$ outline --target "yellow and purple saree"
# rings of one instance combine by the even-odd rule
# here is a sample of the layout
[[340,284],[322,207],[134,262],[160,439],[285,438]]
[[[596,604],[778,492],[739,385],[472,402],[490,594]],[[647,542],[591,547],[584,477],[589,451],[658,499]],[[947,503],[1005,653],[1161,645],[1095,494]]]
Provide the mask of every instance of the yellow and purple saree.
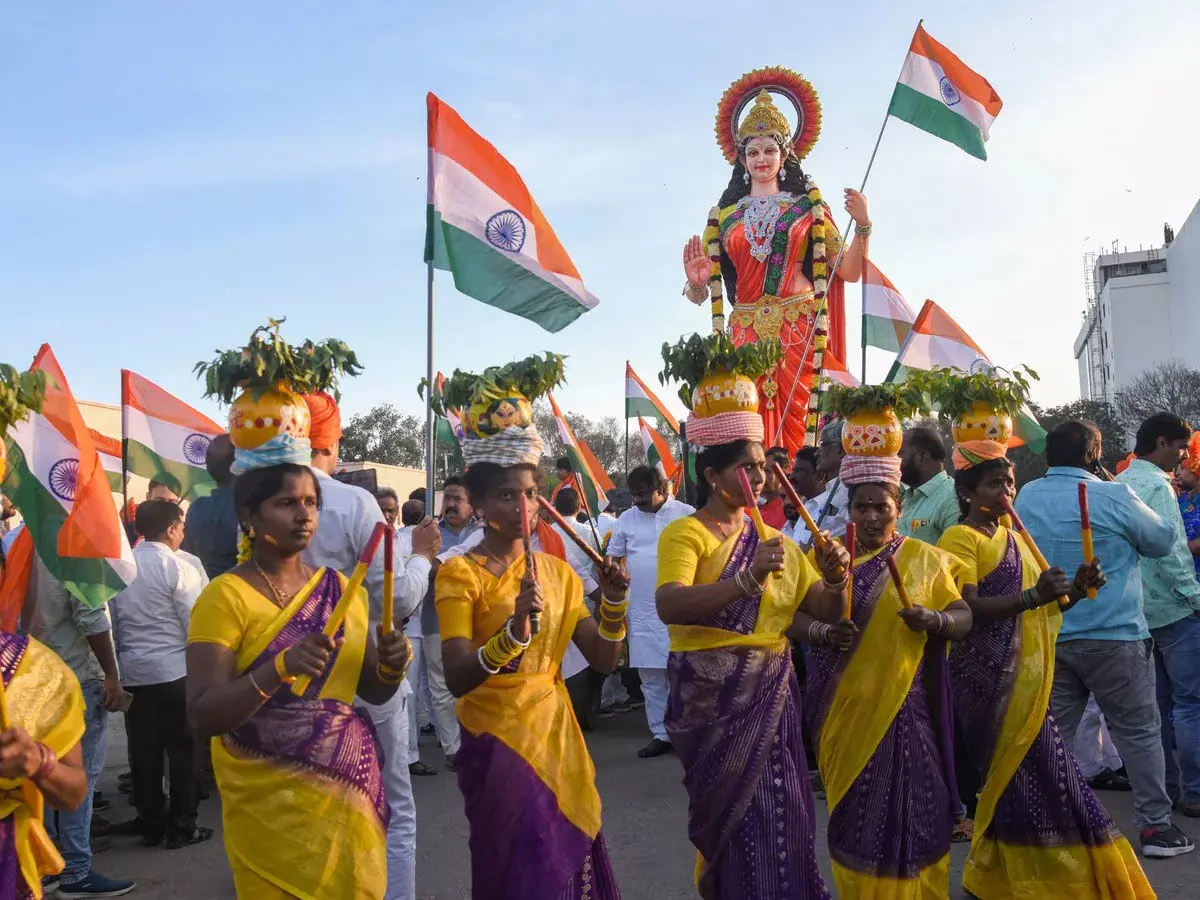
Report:
[[[60,759],[78,743],[85,731],[84,702],[78,681],[69,667],[52,651],[32,638],[0,631],[0,667],[11,724],[25,729],[35,741],[46,744]],[[63,867],[63,860],[43,827],[43,796],[32,783],[21,780],[0,779],[0,897],[21,900],[42,897],[42,876],[59,873]]]
[[[379,900],[386,888],[385,829],[389,813],[381,777],[379,752],[369,720],[352,706],[367,642],[368,614],[366,597],[353,605],[339,634],[345,639],[320,679],[314,679],[302,699],[282,687],[243,726],[212,740],[213,767],[221,794],[226,849],[240,900],[271,900],[294,897],[304,900]],[[190,623],[189,642],[217,643],[236,654],[236,672],[241,673],[324,628],[347,582],[336,571],[321,569],[283,610],[232,572],[213,580],[197,600]]]
[[[786,633],[808,589],[820,576],[795,545],[785,540],[785,570],[769,580],[761,598],[744,596],[696,625],[670,625],[669,688],[666,728],[684,767],[684,783],[689,795],[689,837],[698,850],[696,882],[705,900],[822,900],[829,897],[816,859],[813,799],[801,733],[801,696]],[[658,584],[704,585],[731,578],[751,563],[760,540],[748,519],[739,532],[721,542],[693,516],[673,521],[660,535]]]
[[[601,829],[601,807],[592,760],[573,712],[560,668],[579,621],[590,614],[583,601],[582,583],[567,564],[554,556],[535,552],[536,570],[544,600],[539,631],[519,657],[456,702],[463,742],[454,759],[470,829],[473,899],[481,900],[616,900],[620,898]],[[499,578],[487,569],[480,557],[469,555],[451,559],[440,568],[434,590],[442,640],[469,639],[475,647],[481,646],[512,617],[526,564],[522,556]]]
[[[1094,795],[1049,713],[1056,636],[1062,620],[1056,603],[1010,618],[975,626],[968,637],[953,646],[949,659],[954,685],[955,712],[960,722],[968,756],[979,771],[981,783],[974,838],[964,872],[964,887],[982,900],[1059,896],[1082,900],[1131,900],[1156,897],[1131,848]],[[1002,526],[991,538],[964,524],[947,529],[939,544],[963,563],[965,583],[977,584],[980,597],[1012,596],[1037,584],[1040,570],[1022,541]]]
[[875,552],[854,559],[852,618],[860,631],[848,653],[825,647],[813,648],[808,659],[809,713],[830,811],[829,842],[835,880],[840,896],[876,900],[930,900],[949,896],[949,852],[953,817],[959,806],[953,772],[952,726],[944,640],[910,630],[898,614],[902,605],[885,563],[893,554],[911,602],[939,611],[960,597],[951,556],[919,541],[897,536]]

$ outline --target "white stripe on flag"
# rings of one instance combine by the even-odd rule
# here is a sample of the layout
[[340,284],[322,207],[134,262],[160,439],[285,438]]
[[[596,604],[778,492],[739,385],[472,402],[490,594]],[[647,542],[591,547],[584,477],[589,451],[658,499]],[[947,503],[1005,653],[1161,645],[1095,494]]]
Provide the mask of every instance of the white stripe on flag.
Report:
[[510,204],[467,169],[451,159],[433,151],[433,185],[434,207],[444,222],[471,235],[517,264],[568,294],[586,308],[591,309],[597,305],[598,299],[588,292],[581,280],[542,268],[537,257],[537,234],[532,221],[522,216],[525,227],[524,242],[518,252],[507,252],[497,249],[487,238],[485,233],[487,222],[491,216],[511,208]]
[[994,119],[980,103],[961,90],[957,91],[960,100],[952,105],[946,104],[942,94],[942,79],[946,77],[943,69],[937,62],[914,52],[910,51],[906,58],[900,77],[899,82],[945,105],[947,109],[975,125],[981,131],[984,141],[988,138],[990,127]]

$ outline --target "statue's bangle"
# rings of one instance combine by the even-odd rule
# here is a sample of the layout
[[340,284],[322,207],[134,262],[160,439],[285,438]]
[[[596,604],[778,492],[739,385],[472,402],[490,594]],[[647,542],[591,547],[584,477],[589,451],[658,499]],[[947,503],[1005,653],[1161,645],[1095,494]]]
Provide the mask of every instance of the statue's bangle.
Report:
[[869,222],[865,225],[855,224],[855,233],[860,236],[866,237],[871,235],[873,228],[873,223]]

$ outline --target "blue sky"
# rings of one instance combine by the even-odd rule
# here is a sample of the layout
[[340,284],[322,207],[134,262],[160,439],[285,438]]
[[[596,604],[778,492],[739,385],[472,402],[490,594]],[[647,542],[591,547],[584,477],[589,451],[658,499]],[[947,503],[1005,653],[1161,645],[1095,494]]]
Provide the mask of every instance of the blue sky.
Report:
[[[562,406],[592,415],[620,414],[624,360],[655,385],[661,342],[708,327],[708,313],[682,299],[680,252],[729,178],[711,132],[716,103],[727,84],[748,69],[777,63],[795,68],[815,84],[824,109],[822,138],[805,165],[831,199],[860,180],[916,20],[990,80],[1005,102],[983,163],[898,121],[889,125],[867,190],[876,224],[871,256],[916,308],[926,296],[942,304],[998,364],[1028,363],[1044,375],[1034,398],[1056,404],[1079,394],[1071,348],[1083,305],[1083,252],[1119,243],[1131,249],[1161,241],[1163,221],[1179,227],[1200,196],[1195,86],[1200,83],[1200,7],[1169,2],[964,4],[960,2],[824,4],[454,2],[62,3],[9,6],[0,100],[0,296],[5,312],[0,359],[25,365],[43,340],[51,342],[78,397],[117,403],[120,367],[131,368],[214,415],[190,369],[217,348],[236,346],[265,317],[286,315],[291,338],[338,336],[355,347],[368,370],[343,390],[349,414],[386,400],[417,412],[416,383],[424,372],[424,94],[433,89],[517,165],[601,305],[558,336],[458,295],[445,275],[438,279],[437,367],[477,367],[548,349],[568,354],[568,384],[558,393]],[[858,344],[858,288],[849,288],[849,344]],[[871,379],[882,377],[890,360],[871,356]]]

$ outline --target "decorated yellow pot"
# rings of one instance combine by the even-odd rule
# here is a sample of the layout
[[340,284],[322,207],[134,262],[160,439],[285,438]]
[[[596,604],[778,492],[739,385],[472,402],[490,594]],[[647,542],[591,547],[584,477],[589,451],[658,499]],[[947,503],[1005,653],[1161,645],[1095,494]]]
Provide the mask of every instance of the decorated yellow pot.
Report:
[[734,375],[727,373],[717,373],[702,380],[693,393],[692,410],[697,417],[706,418],[722,413],[733,412],[758,412],[758,391],[754,380],[742,375]]
[[881,410],[863,410],[846,417],[843,427],[842,438],[842,445],[846,453],[858,456],[893,456],[899,453],[903,438],[901,422],[889,406]]
[[228,421],[230,438],[236,448],[246,450],[256,449],[278,435],[286,434],[296,438],[307,438],[310,431],[310,413],[304,398],[281,385],[274,389],[266,390],[256,401],[249,389],[244,390],[232,403]]
[[1013,429],[1013,421],[1010,415],[998,411],[987,403],[976,403],[970,412],[955,420],[952,426],[952,432],[955,442],[960,443],[973,440],[988,440],[1007,444],[1012,437]]
[[514,391],[507,396],[471,405],[463,417],[462,423],[465,430],[479,437],[487,437],[493,435],[510,426],[526,427],[533,423],[533,409],[528,399]]

